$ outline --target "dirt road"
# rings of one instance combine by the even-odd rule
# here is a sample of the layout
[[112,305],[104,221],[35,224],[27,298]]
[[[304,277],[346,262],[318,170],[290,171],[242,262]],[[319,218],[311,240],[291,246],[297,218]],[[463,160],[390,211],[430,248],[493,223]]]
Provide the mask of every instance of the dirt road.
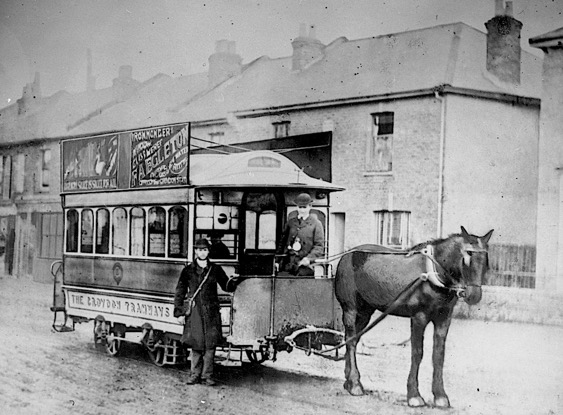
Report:
[[[406,319],[390,318],[364,337],[359,363],[367,396],[351,397],[342,388],[344,363],[306,356],[302,352],[280,353],[277,362],[258,367],[218,368],[218,387],[186,386],[187,369],[161,368],[152,365],[141,349],[134,345],[127,347],[123,357],[115,358],[95,350],[92,341],[92,323],[78,325],[73,333],[56,333],[51,328],[52,316],[49,310],[51,286],[4,277],[0,279],[0,332],[2,339],[0,350],[0,414],[122,414],[126,415],[169,414],[375,414],[563,414],[563,327],[556,327],[460,320],[453,321],[448,340],[445,370],[445,385],[453,406],[449,411],[432,408],[412,409],[406,405],[406,378],[410,362],[410,345],[397,345],[408,338],[409,324]],[[420,377],[421,393],[431,403],[431,328],[426,334],[425,351]]]

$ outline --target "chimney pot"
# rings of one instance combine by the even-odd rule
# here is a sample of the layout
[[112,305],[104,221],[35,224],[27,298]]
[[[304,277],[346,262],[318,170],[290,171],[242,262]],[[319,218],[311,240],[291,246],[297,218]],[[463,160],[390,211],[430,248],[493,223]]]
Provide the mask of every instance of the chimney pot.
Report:
[[508,16],[513,16],[513,3],[512,1],[508,1],[506,2],[505,15]]
[[216,52],[209,57],[208,81],[210,88],[241,72],[242,64],[242,59],[236,52],[236,41],[220,40],[216,42]]
[[504,0],[495,0],[495,16],[500,16],[504,15],[505,11],[504,6]]

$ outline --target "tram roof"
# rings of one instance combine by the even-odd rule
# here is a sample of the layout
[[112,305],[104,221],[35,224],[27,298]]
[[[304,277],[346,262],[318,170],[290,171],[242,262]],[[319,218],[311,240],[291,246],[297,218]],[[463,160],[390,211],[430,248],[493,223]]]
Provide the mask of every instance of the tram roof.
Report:
[[238,153],[222,154],[196,154],[190,156],[190,172],[191,184],[196,187],[217,187],[240,188],[263,187],[303,188],[310,188],[329,191],[340,191],[345,189],[335,184],[311,177],[305,173],[292,161],[281,154],[267,150],[261,150]]

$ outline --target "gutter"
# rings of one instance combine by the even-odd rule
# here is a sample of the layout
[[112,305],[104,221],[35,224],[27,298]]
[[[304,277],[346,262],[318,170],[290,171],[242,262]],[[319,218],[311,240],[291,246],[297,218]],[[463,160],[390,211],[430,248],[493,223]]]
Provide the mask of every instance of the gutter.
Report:
[[446,124],[446,97],[443,91],[437,90],[436,89],[435,94],[436,99],[440,100],[441,104],[440,136],[439,163],[438,189],[437,230],[437,238],[441,238],[443,229],[443,205],[444,183],[444,172],[445,150]]
[[[443,84],[434,87],[416,90],[393,93],[350,98],[344,98],[317,102],[301,103],[282,106],[276,106],[253,109],[234,111],[233,114],[238,118],[252,118],[298,110],[311,109],[317,109],[337,106],[354,105],[358,104],[411,98],[425,96],[432,96],[438,90],[445,94],[447,93],[459,95],[505,102],[513,104],[528,106],[540,106],[541,99],[532,97],[520,96],[506,93],[486,91],[455,87],[447,84]],[[192,123],[197,125],[197,120]]]

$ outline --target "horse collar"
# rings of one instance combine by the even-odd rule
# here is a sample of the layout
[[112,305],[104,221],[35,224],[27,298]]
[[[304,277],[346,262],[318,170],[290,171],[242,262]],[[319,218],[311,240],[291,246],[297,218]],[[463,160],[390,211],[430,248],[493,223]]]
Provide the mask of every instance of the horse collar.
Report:
[[446,288],[445,284],[441,276],[437,270],[436,265],[437,263],[434,257],[434,247],[430,244],[429,244],[419,252],[426,257],[425,265],[426,263],[426,272],[421,273],[421,280],[427,281],[440,288]]

